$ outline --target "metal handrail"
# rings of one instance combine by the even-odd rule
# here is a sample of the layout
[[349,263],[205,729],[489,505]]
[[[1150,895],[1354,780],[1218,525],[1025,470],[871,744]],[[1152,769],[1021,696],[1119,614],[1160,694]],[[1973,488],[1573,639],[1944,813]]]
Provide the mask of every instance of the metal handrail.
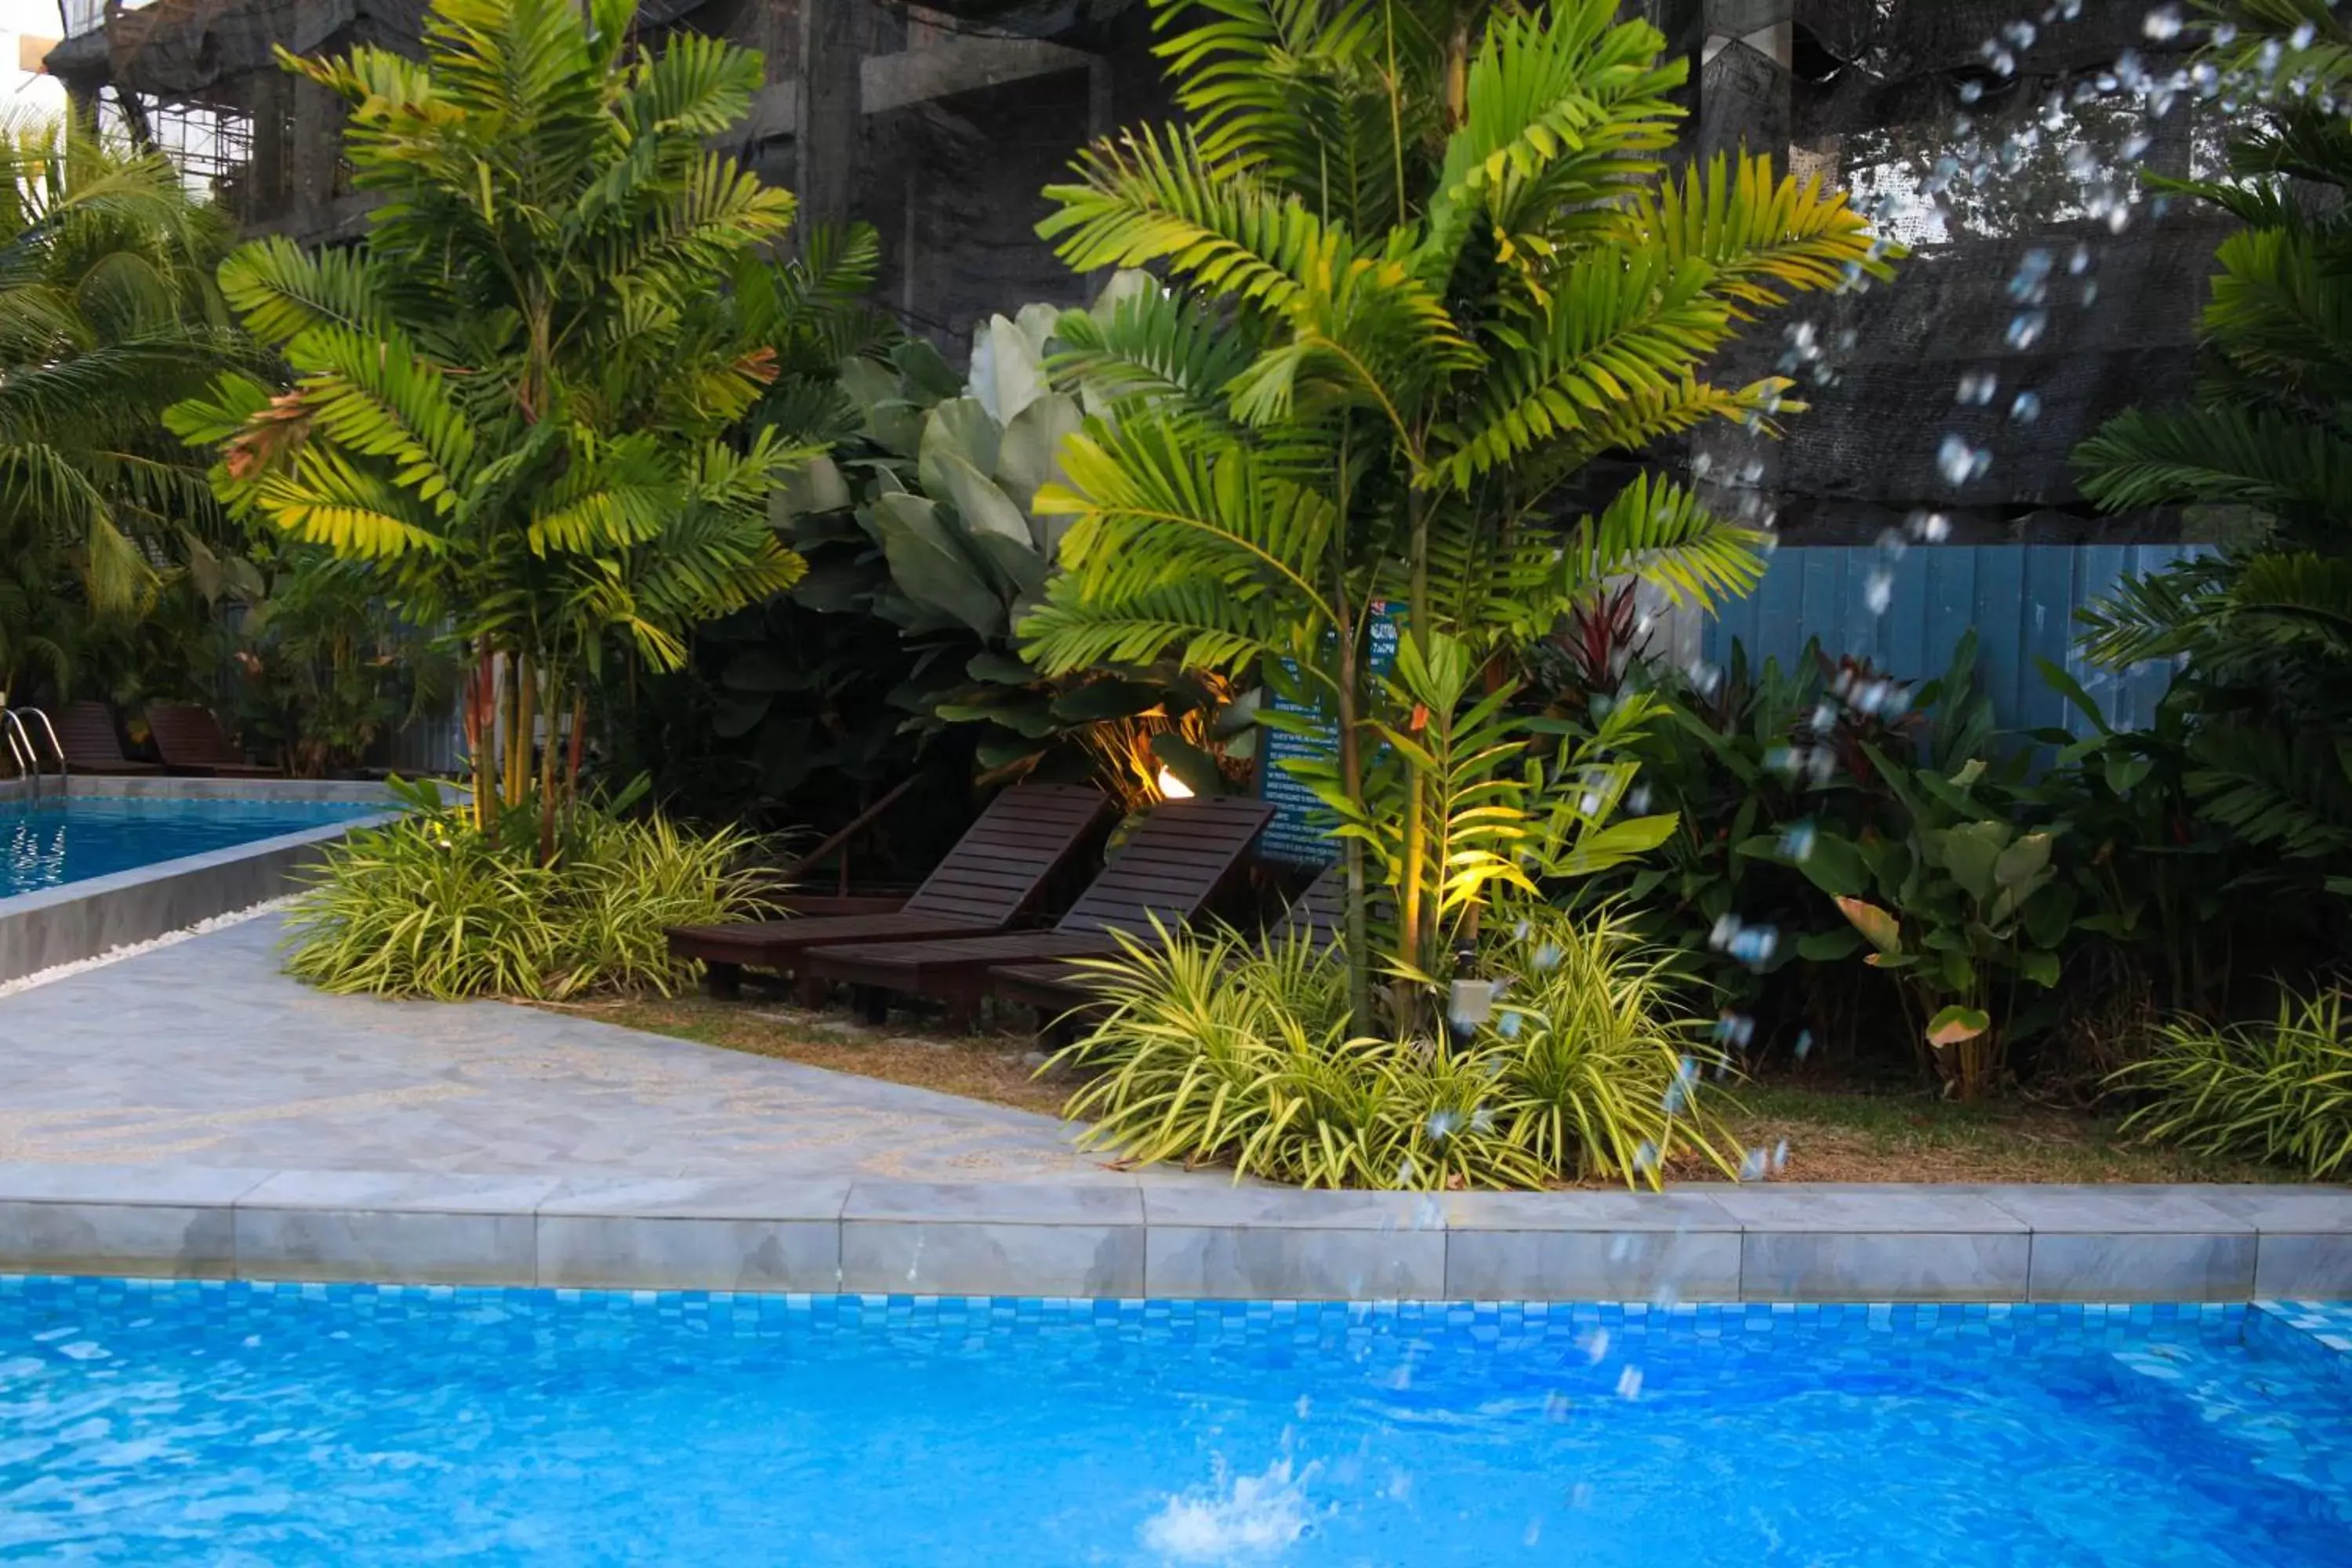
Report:
[[60,800],[67,792],[68,764],[54,727],[42,710],[0,708],[0,727],[4,727],[10,751],[20,770],[30,781],[32,801],[37,805],[42,797],[42,767],[39,749],[23,716],[29,713],[39,722],[57,761]]
[[28,714],[38,722],[58,767],[60,779],[68,773],[68,764],[59,739],[52,722],[45,710],[37,708],[15,709],[19,715]]

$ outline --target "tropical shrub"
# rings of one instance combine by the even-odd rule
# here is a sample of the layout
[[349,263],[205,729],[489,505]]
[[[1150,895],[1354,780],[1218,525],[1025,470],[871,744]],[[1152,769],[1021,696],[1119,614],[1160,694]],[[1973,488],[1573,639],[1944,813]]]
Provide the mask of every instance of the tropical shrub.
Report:
[[238,673],[230,696],[238,732],[299,777],[320,777],[352,769],[362,763],[375,742],[404,722],[433,713],[446,715],[457,684],[453,662],[433,639],[392,613],[375,595],[366,576],[322,550],[281,547],[268,552],[267,586],[246,602],[232,637],[232,661]]
[[1936,766],[1900,770],[1874,748],[1873,763],[1900,805],[1900,826],[1893,832],[1866,831],[1855,839],[1821,831],[1801,858],[1781,844],[1758,849],[1789,858],[1835,903],[1856,934],[1846,945],[1896,979],[1926,1058],[1952,1093],[1972,1101],[2000,1087],[2010,1045],[2055,1020],[2046,996],[2059,984],[2062,952],[2073,933],[2077,891],[2054,863],[2056,835],[2020,826],[2015,794],[1977,757],[1947,774]]
[[1641,944],[1620,918],[1572,919],[1538,908],[1484,951],[1508,999],[1488,1016],[1434,1041],[1402,1040],[1350,1030],[1345,966],[1336,951],[1295,928],[1255,939],[1223,929],[1154,933],[1165,941],[1126,942],[1123,956],[1085,962],[1108,1013],[1051,1063],[1092,1073],[1066,1112],[1089,1123],[1085,1142],[1136,1162],[1234,1163],[1237,1173],[1310,1186],[1430,1189],[1538,1186],[1592,1177],[1656,1184],[1678,1147],[1687,1147],[1727,1170],[1720,1125],[1706,1097],[1700,1064],[1721,1060],[1706,1045],[1706,1025],[1683,1020],[1668,956]]
[[248,243],[223,266],[220,287],[241,318],[294,372],[290,391],[238,374],[173,410],[173,428],[190,442],[222,449],[214,486],[243,517],[351,560],[415,625],[449,625],[477,656],[466,709],[477,812],[487,817],[536,795],[541,858],[552,859],[558,807],[581,763],[590,687],[611,664],[677,665],[692,626],[786,588],[803,568],[768,524],[770,491],[812,452],[769,427],[732,439],[775,375],[775,355],[723,289],[748,257],[784,235],[793,202],[708,144],[741,119],[762,79],[758,57],[716,38],[679,33],[656,55],[639,47],[635,0],[435,0],[425,19],[422,60],[369,47],[337,60],[280,59],[351,106],[342,148],[356,187],[381,198],[357,247],[304,252],[281,237]]
[[242,337],[223,326],[210,272],[228,242],[227,226],[191,199],[168,160],[62,123],[20,119],[0,125],[0,690],[28,697],[140,695],[144,686],[179,696],[202,657],[201,612],[221,589],[217,568],[226,530],[201,470],[163,426],[163,411],[248,354]]
[[[1254,735],[1245,708],[1229,721],[1234,692],[1223,678],[1166,662],[1077,670],[1050,679],[1024,659],[1013,628],[1045,593],[1064,525],[1034,506],[1040,488],[1060,476],[1056,450],[1083,417],[1078,396],[1055,388],[1047,365],[1068,352],[1059,308],[1034,305],[985,321],[974,334],[968,373],[960,377],[929,342],[910,340],[842,363],[839,378],[850,429],[784,488],[780,499],[790,538],[812,569],[789,595],[800,605],[897,626],[904,657],[887,706],[904,731],[929,742],[949,737],[988,783],[1031,775],[1096,778],[1131,808],[1156,799],[1160,769],[1174,766],[1197,792],[1221,789],[1245,768]],[[772,688],[791,688],[805,678],[805,666],[775,662],[747,647],[730,663],[723,723],[732,728],[766,706]],[[1142,274],[1119,275],[1093,312],[1070,312],[1072,324],[1106,316],[1129,293],[1153,286]]]
[[2106,601],[2084,613],[2086,653],[2116,669],[2156,659],[2181,662],[2174,690],[2185,718],[2186,793],[2199,816],[2268,856],[2274,889],[2333,894],[2338,922],[2352,885],[2352,751],[2341,743],[2352,721],[2352,439],[2341,325],[2352,299],[2352,131],[2326,87],[2352,61],[2352,32],[2335,11],[2304,0],[2238,0],[2208,7],[2231,31],[2211,52],[2237,95],[2265,107],[2230,144],[2225,178],[2200,181],[2150,177],[2152,184],[2232,214],[2246,226],[2223,242],[2202,321],[2200,377],[2189,405],[2127,410],[2076,450],[2084,493],[2110,510],[2173,505],[2220,509],[2252,529],[2254,542],[2127,581]]
[[1568,711],[1585,729],[1626,700],[1648,703],[1654,715],[1633,734],[1622,754],[1640,768],[1628,809],[1668,817],[1675,826],[1658,850],[1554,894],[1576,905],[1620,903],[1649,939],[1680,949],[1738,1026],[1738,1054],[1751,1063],[1776,1050],[1809,1055],[1816,1042],[1849,1058],[1864,1058],[1907,1032],[1879,988],[1843,980],[1840,963],[1855,952],[1855,931],[1801,868],[1825,835],[1833,844],[1903,829],[1902,803],[1880,773],[1880,758],[1906,770],[1939,756],[1958,763],[1993,751],[1990,707],[1975,687],[1973,639],[1964,637],[1942,675],[1912,687],[1811,643],[1787,668],[1769,658],[1758,667],[1736,642],[1721,668],[1673,668],[1634,653],[1600,664],[1608,683],[1587,697],[1554,686],[1541,692],[1547,711]]
[[2284,1164],[2317,1182],[2352,1177],[2352,1019],[2343,990],[2329,988],[2304,996],[2284,994],[2271,1021],[2215,1026],[2195,1017],[2179,1017],[2160,1027],[2155,1050],[2146,1060],[2126,1066],[2111,1081],[2116,1089],[2147,1097],[2124,1121],[2125,1130],[2208,1155],[2247,1158]]
[[644,990],[669,995],[692,980],[692,965],[670,959],[664,932],[668,926],[737,919],[758,907],[747,868],[757,841],[738,830],[691,833],[659,816],[636,820],[583,802],[564,814],[555,857],[541,858],[531,816],[515,813],[485,828],[428,784],[407,787],[410,810],[389,825],[356,831],[326,850],[288,919],[288,972],[326,991],[456,1000],[486,995],[551,1001],[598,990]]
[[[1030,658],[1051,673],[1174,657],[1318,707],[1339,730],[1324,797],[1344,821],[1372,816],[1370,757],[1380,740],[1420,728],[1373,674],[1370,633],[1394,603],[1407,640],[1453,637],[1478,665],[1552,632],[1559,617],[1629,573],[1699,604],[1745,590],[1759,573],[1754,532],[1715,517],[1684,487],[1645,474],[1582,510],[1567,499],[1592,459],[1719,420],[1762,429],[1785,405],[1786,381],[1720,388],[1702,372],[1742,325],[1800,293],[1886,271],[1885,252],[1840,197],[1746,158],[1665,173],[1687,67],[1646,22],[1619,23],[1615,0],[1564,0],[1542,8],[1223,3],[1203,11],[1155,0],[1181,125],[1126,132],[1087,151],[1042,227],[1073,269],[1157,266],[1170,280],[1061,329],[1096,416],[1062,448],[1066,479],[1041,491],[1036,510],[1071,521],[1045,603],[1021,624]],[[1417,837],[1405,842],[1393,949],[1371,951],[1366,845],[1347,841],[1351,1008],[1359,1028],[1371,1028],[1370,977],[1378,963],[1442,982],[1452,968],[1440,868]],[[1420,820],[1427,779],[1408,768],[1404,819]]]

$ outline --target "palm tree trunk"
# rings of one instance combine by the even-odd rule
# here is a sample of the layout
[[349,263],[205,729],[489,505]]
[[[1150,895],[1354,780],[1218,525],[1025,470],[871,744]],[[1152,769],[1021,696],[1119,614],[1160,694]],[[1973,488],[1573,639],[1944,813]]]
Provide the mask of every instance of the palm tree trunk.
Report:
[[497,658],[488,636],[478,638],[476,665],[469,683],[466,716],[474,797],[474,813],[477,828],[487,832],[496,820],[497,804],[493,768],[496,753]]
[[533,685],[536,673],[527,657],[519,651],[513,658],[513,696],[509,712],[509,728],[505,756],[505,804],[509,806],[520,806],[523,802],[535,713]]
[[543,868],[554,860],[554,837],[556,808],[555,779],[557,750],[554,741],[560,711],[557,679],[551,663],[545,665],[544,679],[548,689],[544,704],[549,721],[549,743],[541,749],[539,785],[540,795],[539,862]]
[[[1370,1028],[1372,1016],[1370,982],[1369,916],[1363,843],[1352,836],[1346,840],[1343,852],[1346,876],[1345,943],[1350,1032],[1360,1034]],[[1343,787],[1350,802],[1360,809],[1364,798],[1357,694],[1359,676],[1356,641],[1346,616],[1339,616],[1336,635],[1339,643],[1337,714],[1339,759]]]

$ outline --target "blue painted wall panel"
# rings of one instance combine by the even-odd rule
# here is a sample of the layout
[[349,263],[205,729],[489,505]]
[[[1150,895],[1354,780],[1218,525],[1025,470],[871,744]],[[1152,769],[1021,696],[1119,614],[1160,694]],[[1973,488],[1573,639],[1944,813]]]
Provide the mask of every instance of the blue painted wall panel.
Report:
[[2170,670],[2156,667],[2112,676],[2088,666],[2074,650],[2076,609],[2106,595],[2121,577],[2207,552],[2203,546],[1917,546],[1894,561],[1889,607],[1874,615],[1867,603],[1871,574],[1887,560],[1875,547],[1788,547],[1774,552],[1757,591],[1707,623],[1703,642],[1706,658],[1719,665],[1737,637],[1758,667],[1769,657],[1790,667],[1809,639],[1817,638],[1827,651],[1862,656],[1899,679],[1916,682],[1942,674],[1959,638],[1973,626],[1979,637],[1978,679],[2005,728],[2081,727],[2069,707],[2042,683],[2036,661],[2044,658],[2066,668],[2090,690],[2119,729],[2145,723],[2168,685]]

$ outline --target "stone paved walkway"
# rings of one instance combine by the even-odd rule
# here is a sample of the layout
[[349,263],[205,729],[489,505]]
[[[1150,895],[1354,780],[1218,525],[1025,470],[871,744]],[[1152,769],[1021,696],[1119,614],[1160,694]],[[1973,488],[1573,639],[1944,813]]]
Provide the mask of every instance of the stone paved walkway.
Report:
[[[930,1181],[1101,1181],[1102,1163],[1074,1150],[1066,1125],[1030,1113],[507,1005],[404,1003],[319,994],[278,972],[276,918],[263,918],[0,999],[0,1161],[568,1175],[600,1173],[652,1176],[861,1176]],[[1163,1173],[1171,1181],[1224,1180]]]

